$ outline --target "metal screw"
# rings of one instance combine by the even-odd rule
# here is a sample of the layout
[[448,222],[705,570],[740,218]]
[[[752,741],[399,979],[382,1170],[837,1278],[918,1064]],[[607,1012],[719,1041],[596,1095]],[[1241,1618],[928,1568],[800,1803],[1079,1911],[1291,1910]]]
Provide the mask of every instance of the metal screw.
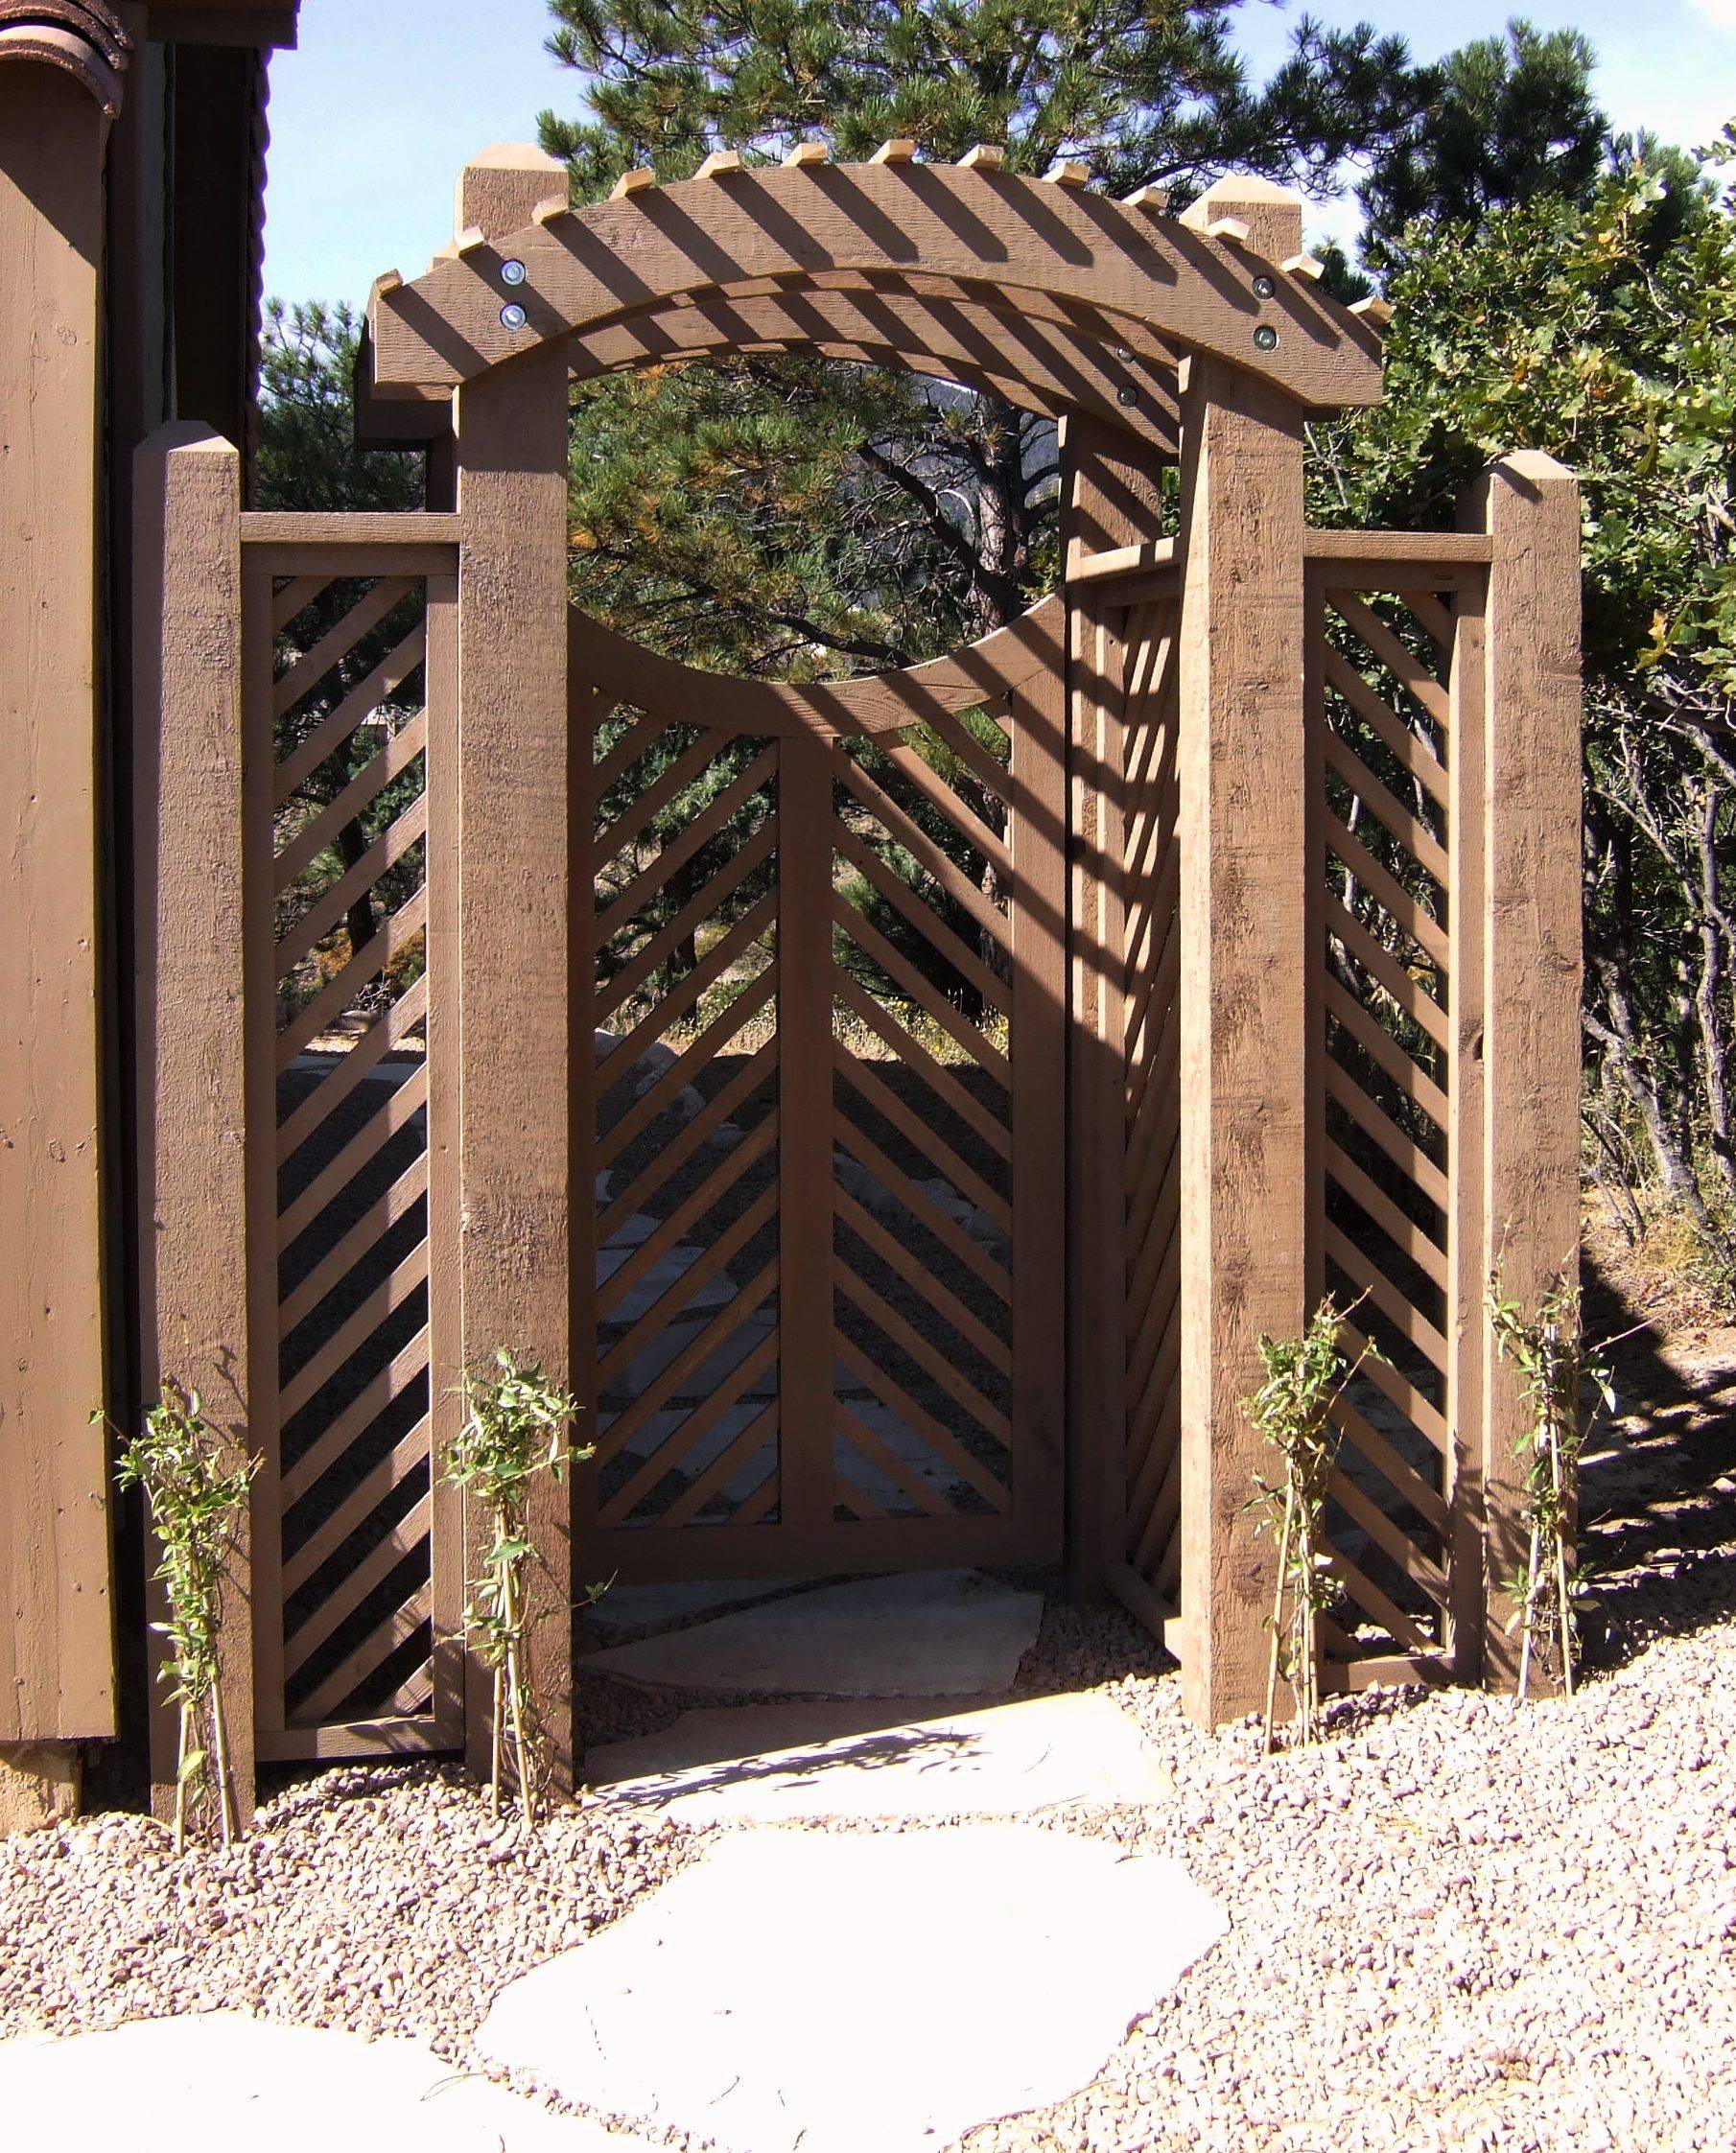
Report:
[[1138,390],[1134,385],[1124,384],[1117,390],[1117,403],[1124,407],[1131,407],[1138,402]]
[[501,309],[500,318],[503,325],[511,331],[525,328],[527,321],[527,314],[525,308],[516,302],[509,302]]
[[1260,324],[1254,331],[1254,341],[1256,348],[1264,352],[1269,352],[1277,347],[1279,340],[1278,331],[1269,324]]
[[1131,363],[1134,355],[1130,347],[1118,344],[1114,347],[1114,357],[1123,363]]
[[1263,301],[1275,297],[1276,288],[1275,280],[1267,275],[1261,274],[1255,277],[1253,287],[1255,294]]
[[516,258],[508,258],[502,263],[500,270],[502,281],[510,288],[522,285],[526,280],[528,272],[524,262]]

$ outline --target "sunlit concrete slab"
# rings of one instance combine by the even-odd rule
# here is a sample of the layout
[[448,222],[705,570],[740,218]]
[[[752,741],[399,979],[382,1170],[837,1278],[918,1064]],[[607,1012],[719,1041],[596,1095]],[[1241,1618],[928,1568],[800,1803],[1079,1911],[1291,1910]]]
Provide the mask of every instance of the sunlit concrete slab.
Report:
[[65,2147],[125,2146],[129,2153],[184,2153],[191,2144],[246,2146],[252,2153],[307,2153],[310,2148],[413,2145],[419,2153],[650,2153],[644,2140],[611,2132],[595,2118],[559,2115],[473,2073],[466,2074],[418,2043],[270,2023],[225,2012],[152,2020],[61,2039],[30,2036],[0,2043],[0,2112],[33,2141],[45,2136]]
[[1150,2011],[1226,1929],[1225,1915],[1175,1861],[1040,1827],[998,1823],[899,1834],[732,1833],[614,1927],[515,1981],[498,1998],[478,2037],[483,2051],[604,2111],[648,2118],[738,2153],[935,2153],[979,2123],[1061,2100],[1094,2079],[1133,2022]]
[[1024,1699],[986,1709],[880,1725],[848,1703],[787,1704],[692,1711],[655,1735],[593,1749],[587,1756],[587,1776],[618,1798],[645,1803],[688,1824],[1029,1814],[1046,1808],[1082,1803],[1139,1805],[1163,1801],[1175,1791],[1168,1773],[1131,1720],[1107,1698],[1086,1694]]

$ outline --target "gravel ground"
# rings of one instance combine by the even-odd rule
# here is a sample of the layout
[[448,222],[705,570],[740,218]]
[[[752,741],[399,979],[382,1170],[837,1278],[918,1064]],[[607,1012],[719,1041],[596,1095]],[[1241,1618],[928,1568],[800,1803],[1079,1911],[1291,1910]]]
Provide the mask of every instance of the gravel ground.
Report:
[[[1248,1725],[1205,1735],[1182,1720],[1176,1677],[1120,1617],[1051,1604],[1019,1691],[1102,1687],[1147,1731],[1174,1776],[1175,1800],[1147,1810],[1053,1813],[1047,1823],[1177,1856],[1231,1911],[1232,1932],[1129,2037],[1091,2088],[1051,2110],[979,2128],[969,2153],[1168,2153],[1187,2146],[1258,2153],[1711,2149],[1736,2146],[1736,1363],[1727,1337],[1712,1364],[1677,1373],[1676,1398],[1611,1438],[1586,1476],[1587,1548],[1607,1547],[1602,1668],[1574,1701],[1521,1707],[1465,1692],[1339,1700],[1319,1748],[1267,1761]],[[460,2063],[493,1991],[514,1973],[579,1941],[693,1858],[705,1837],[597,1799],[526,1844],[455,1771],[345,1768],[291,1788],[238,1848],[173,1860],[158,1826],[118,1815],[0,1841],[0,2034],[229,2005],[296,2022],[415,2035]],[[669,1719],[674,1702],[616,1695],[613,1734]],[[588,1676],[593,1706],[625,1687]]]

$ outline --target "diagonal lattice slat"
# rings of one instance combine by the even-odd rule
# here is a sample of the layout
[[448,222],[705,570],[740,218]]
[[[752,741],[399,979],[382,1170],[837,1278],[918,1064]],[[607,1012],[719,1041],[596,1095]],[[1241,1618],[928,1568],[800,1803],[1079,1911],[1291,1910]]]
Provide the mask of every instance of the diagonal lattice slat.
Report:
[[270,788],[274,952],[279,1368],[276,1560],[281,1588],[280,1723],[292,1728],[334,1727],[391,1715],[431,1714],[434,1583],[427,1041],[434,982],[428,970],[430,759],[425,583],[411,575],[284,577],[272,591],[274,766]]
[[1331,589],[1310,590],[1315,817],[1321,850],[1310,868],[1322,877],[1313,1001],[1324,1125],[1316,1133],[1314,1210],[1319,1284],[1351,1312],[1345,1330],[1353,1350],[1372,1341],[1381,1357],[1368,1360],[1338,1414],[1343,1442],[1329,1491],[1327,1528],[1339,1604],[1332,1617],[1331,1650],[1341,1662],[1395,1652],[1441,1661],[1452,1650],[1454,1465],[1450,1431],[1456,1283],[1447,1232],[1453,1164],[1448,1150],[1461,1048],[1456,1009],[1457,939],[1445,898],[1452,879],[1454,761],[1453,604],[1433,594]]

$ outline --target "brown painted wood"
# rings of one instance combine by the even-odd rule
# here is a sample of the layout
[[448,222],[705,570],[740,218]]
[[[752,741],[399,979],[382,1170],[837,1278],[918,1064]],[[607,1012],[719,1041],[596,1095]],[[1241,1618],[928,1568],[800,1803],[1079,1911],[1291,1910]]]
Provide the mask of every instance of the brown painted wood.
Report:
[[[241,1451],[256,1452],[266,1432],[254,1424],[250,1387],[264,1343],[251,1337],[250,1260],[269,1273],[270,1242],[249,1242],[247,1147],[270,1134],[250,1128],[245,1085],[244,798],[240,462],[236,450],[192,423],[164,427],[139,451],[135,468],[135,718],[137,749],[139,1218],[143,1395],[152,1400],[166,1378],[199,1386],[207,1411]],[[242,1814],[251,1814],[254,1682],[249,1532],[243,1531],[223,1596],[223,1683]],[[176,1727],[157,1685],[151,1728],[153,1801],[173,1802]]]
[[[1484,923],[1485,1266],[1499,1269],[1503,1292],[1530,1310],[1556,1280],[1577,1278],[1579,1013],[1582,956],[1579,920],[1580,818],[1579,488],[1571,474],[1538,451],[1504,456],[1480,481],[1470,510],[1491,540],[1486,643],[1486,905]],[[1528,1418],[1516,1371],[1485,1346],[1484,1481],[1488,1617],[1483,1637],[1485,1679],[1506,1687],[1515,1678],[1518,1646],[1504,1580],[1522,1565],[1519,1439]]]
[[[463,530],[458,593],[458,1130],[461,1198],[462,1363],[480,1370],[503,1346],[535,1356],[553,1381],[569,1378],[572,1177],[569,927],[566,532],[567,378],[558,355],[544,354],[504,374],[472,383],[458,395],[457,416]],[[541,1478],[529,1520],[542,1565],[534,1596],[532,1664],[556,1786],[573,1784],[571,1616],[573,1561],[571,1485]],[[473,1654],[466,1674],[466,1750],[474,1767],[486,1769],[491,1733],[490,1680]],[[474,1569],[480,1525],[472,1520],[466,1538]]]
[[109,1402],[104,1346],[98,897],[98,507],[99,281],[102,270],[104,112],[71,75],[15,59],[0,70],[0,462],[5,468],[6,514],[0,521],[0,812],[7,834],[0,884],[0,1743],[106,1737],[116,1730],[106,1442],[86,1416]]
[[960,652],[904,668],[848,681],[801,686],[720,676],[681,665],[622,637],[575,607],[570,611],[569,633],[575,674],[614,702],[650,711],[681,714],[682,721],[718,731],[780,738],[795,731],[830,739],[901,730],[926,717],[931,705],[948,714],[965,711],[1038,678],[1050,661],[1060,627],[1061,600],[1043,600],[1020,619]]
[[1068,607],[1066,653],[1069,768],[1068,1074],[1067,1279],[1068,1565],[1076,1591],[1094,1599],[1106,1590],[1106,1569],[1122,1553],[1127,1432],[1124,1359],[1125,1112],[1126,1072],[1123,859],[1126,841],[1122,714],[1126,651],[1122,618],[1112,604],[1075,580],[1087,560],[1152,541],[1160,508],[1119,439],[1088,417],[1069,415],[1061,428],[1064,551]]
[[1447,737],[1453,793],[1447,831],[1452,868],[1449,914],[1454,948],[1449,1002],[1453,1029],[1445,1219],[1450,1275],[1448,1323],[1452,1338],[1447,1397],[1453,1444],[1448,1489],[1453,1523],[1448,1548],[1451,1590],[1449,1641],[1454,1671],[1462,1681],[1480,1680],[1484,1658],[1483,1496],[1487,1264],[1484,1225],[1487,926],[1487,628],[1484,593],[1461,593],[1449,620],[1451,710]]
[[[771,276],[801,283],[822,272],[895,273],[913,266],[990,296],[1025,289],[1128,316],[1143,329],[1262,376],[1314,409],[1378,400],[1378,340],[1372,327],[1305,284],[1277,271],[1270,299],[1253,293],[1255,273],[1275,274],[1258,253],[1207,237],[1205,226],[988,169],[907,164],[762,168],[647,189],[531,222],[439,263],[412,284],[376,286],[369,307],[370,349],[376,388],[451,386],[504,362],[651,303]],[[508,288],[499,271],[507,258],[526,265],[526,279]],[[1279,331],[1270,352],[1253,341],[1259,317]],[[502,319],[508,294],[525,311],[523,323]]]
[[[574,377],[580,381],[656,363],[755,350],[810,350],[819,356],[861,364],[895,367],[964,384],[1056,417],[1072,410],[1089,412],[1115,433],[1142,441],[1153,455],[1174,456],[1176,411],[1172,363],[1160,371],[1129,351],[1123,326],[1102,319],[1099,334],[1083,333],[1075,321],[1046,321],[973,297],[927,299],[913,293],[809,289],[797,293],[719,293],[635,314],[573,339],[567,348]],[[394,405],[379,397],[372,408],[389,413]]]
[[[1184,1697],[1192,1715],[1213,1724],[1257,1707],[1262,1696],[1272,1554],[1246,1509],[1258,1451],[1240,1403],[1262,1380],[1257,1335],[1299,1336],[1304,1319],[1306,1233],[1305,939],[1302,433],[1301,409],[1266,385],[1209,359],[1194,359],[1186,393],[1183,500],[1185,561],[1179,680],[1182,877],[1182,1388]],[[1229,180],[1204,196],[1189,217],[1240,206]],[[1272,211],[1296,235],[1285,255],[1301,246],[1301,203],[1294,199]]]
[[1015,697],[1010,714],[1013,785],[1020,808],[1010,820],[1013,1003],[1011,1034],[1014,1492],[1017,1506],[1052,1561],[1064,1553],[1067,1342],[1065,1287],[1067,1195],[1065,1138],[1067,971],[1067,714],[1064,645],[1057,636],[1047,666]]

